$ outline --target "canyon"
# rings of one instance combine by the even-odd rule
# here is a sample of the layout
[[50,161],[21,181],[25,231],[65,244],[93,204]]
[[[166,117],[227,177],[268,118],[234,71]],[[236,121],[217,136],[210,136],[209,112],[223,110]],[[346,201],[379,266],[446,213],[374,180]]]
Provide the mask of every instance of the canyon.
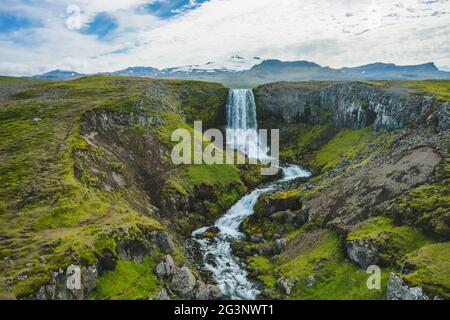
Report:
[[[448,186],[449,180],[450,106],[447,81],[321,81],[269,83],[253,88],[256,123],[251,128],[280,129],[280,156],[285,170],[294,170],[288,164],[300,166],[313,173],[307,180],[298,175],[271,188],[283,176],[269,177],[260,175],[261,165],[174,165],[170,158],[172,132],[179,127],[190,131],[195,120],[202,120],[205,128],[218,128],[226,132],[229,89],[220,84],[192,81],[96,76],[66,81],[0,78],[1,186],[0,197],[0,298],[23,299],[203,299],[240,298],[226,293],[214,273],[204,267],[204,256],[198,242],[213,242],[223,229],[208,228],[225,217],[243,200],[249,203],[235,230],[240,236],[226,240],[227,250],[256,294],[244,298],[294,299],[446,299],[450,296],[448,247],[450,218]],[[382,290],[367,290],[365,267],[377,263],[382,269]],[[81,269],[81,288],[75,289],[64,286],[74,265]]]

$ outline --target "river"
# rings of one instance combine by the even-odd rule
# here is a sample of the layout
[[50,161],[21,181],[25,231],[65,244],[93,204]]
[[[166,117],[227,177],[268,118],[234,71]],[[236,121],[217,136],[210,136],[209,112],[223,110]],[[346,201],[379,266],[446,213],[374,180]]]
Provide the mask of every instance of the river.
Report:
[[[212,273],[212,277],[225,297],[229,299],[238,299],[253,300],[259,298],[260,292],[250,279],[239,258],[233,255],[231,244],[234,240],[244,239],[245,235],[240,232],[239,228],[244,219],[254,213],[253,209],[259,197],[263,193],[275,190],[281,183],[298,178],[311,176],[309,172],[295,165],[288,165],[281,168],[283,174],[281,179],[257,189],[244,196],[229,209],[226,214],[215,222],[215,226],[219,230],[215,237],[211,239],[200,237],[210,227],[203,227],[193,232],[192,236],[199,246],[203,255],[203,267]],[[236,149],[246,151],[247,155],[259,158],[267,158],[268,149],[258,143],[256,109],[252,91],[248,89],[236,89],[230,91],[227,104],[227,143]],[[245,149],[241,142],[246,140],[250,142],[250,148]]]

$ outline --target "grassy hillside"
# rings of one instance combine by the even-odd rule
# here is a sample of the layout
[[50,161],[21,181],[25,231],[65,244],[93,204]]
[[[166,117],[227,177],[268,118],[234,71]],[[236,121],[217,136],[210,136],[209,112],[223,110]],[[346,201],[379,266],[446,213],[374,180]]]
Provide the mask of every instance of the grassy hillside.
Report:
[[[184,255],[185,239],[198,227],[210,225],[246,192],[263,181],[258,172],[259,167],[226,165],[174,166],[169,158],[174,142],[169,140],[174,129],[183,128],[194,134],[193,120],[203,120],[204,129],[223,126],[228,89],[218,84],[192,81],[143,79],[122,77],[97,76],[68,81],[48,81],[0,77],[0,298],[33,298],[40,287],[52,280],[52,273],[73,264],[84,266],[114,261],[114,267],[100,271],[96,290],[88,295],[89,299],[138,299],[153,298],[165,284],[155,276],[155,267],[164,254],[159,248],[140,261],[123,260],[119,258],[120,245],[127,241],[145,242],[152,231],[167,231],[176,244],[172,255],[179,266],[190,262]],[[291,123],[283,125],[281,136],[281,158],[286,161],[307,166],[316,175],[306,184],[301,182],[291,183],[278,192],[263,196],[254,209],[256,214],[243,223],[243,232],[264,239],[258,242],[243,240],[236,244],[237,254],[247,260],[250,273],[264,285],[267,297],[293,299],[385,299],[387,282],[391,272],[399,273],[408,284],[421,286],[431,293],[446,298],[449,291],[447,262],[449,233],[448,168],[448,136],[421,127],[372,135],[372,127],[361,129],[338,129],[329,123],[317,124]],[[367,273],[349,258],[346,245],[352,241],[365,241],[377,247],[382,265],[382,290],[372,291],[366,288]],[[449,81],[398,82],[370,82],[391,90],[432,94],[443,100],[448,100]],[[290,295],[284,293],[279,284],[280,277],[297,279]],[[316,87],[317,83],[300,83],[297,89]],[[274,249],[279,239],[286,239],[285,247]],[[424,153],[428,156],[415,164],[410,163]],[[423,171],[432,162],[433,172]],[[411,267],[409,274],[400,274]]]
[[[193,120],[203,120],[205,128],[220,125],[224,118],[224,105],[228,90],[220,85],[189,81],[137,79],[120,77],[90,77],[69,81],[41,81],[13,78],[0,78],[0,271],[2,278],[0,289],[1,297],[28,297],[50,279],[50,271],[73,264],[87,265],[97,260],[106,247],[116,254],[116,243],[127,234],[139,234],[153,230],[168,230],[175,239],[179,239],[171,223],[153,213],[160,200],[156,191],[175,178],[188,189],[180,191],[192,194],[198,184],[220,187],[216,190],[240,187],[234,196],[225,197],[211,209],[217,215],[231,205],[245,189],[235,166],[174,168],[170,161],[170,133],[175,128],[182,127],[191,128]],[[109,289],[107,275],[100,282],[97,297],[108,298],[120,297],[129,298],[141,297],[142,291],[123,293],[120,285]],[[99,138],[88,137],[91,122],[104,115],[111,115],[109,130],[97,133]],[[119,152],[126,144],[135,156],[143,156],[139,163],[127,160]],[[144,282],[154,272],[152,268],[136,266],[136,273],[125,277],[136,277],[145,271]],[[159,146],[162,152],[144,157],[146,146]],[[155,292],[158,287],[148,288],[151,282],[145,284],[145,291]],[[139,121],[150,118],[157,119],[155,124]],[[117,275],[124,271],[124,266],[118,264]],[[151,162],[162,163],[157,171]],[[149,180],[139,180],[140,173]],[[177,249],[178,255],[183,259],[181,250]],[[135,175],[134,179],[128,179],[128,175]],[[191,230],[196,226],[187,224]],[[206,211],[197,215],[207,215]]]

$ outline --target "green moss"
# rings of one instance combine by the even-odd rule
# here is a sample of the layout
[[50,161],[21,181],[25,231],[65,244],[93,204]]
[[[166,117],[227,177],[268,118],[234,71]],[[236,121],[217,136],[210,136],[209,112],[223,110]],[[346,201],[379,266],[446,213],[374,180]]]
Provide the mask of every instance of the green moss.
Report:
[[424,288],[427,293],[440,296],[445,299],[450,299],[450,242],[432,244],[424,247],[408,255],[406,258],[405,266],[412,272],[402,277],[412,286],[419,286]]
[[392,219],[382,216],[370,219],[360,228],[347,236],[347,240],[368,240],[374,244],[378,249],[382,265],[388,265],[393,263],[405,255],[423,246],[431,243],[431,240],[419,230],[413,227],[405,226],[394,226]]
[[216,164],[212,165],[191,165],[183,167],[183,174],[187,181],[190,185],[207,184],[212,185],[217,184],[223,186],[232,184],[236,184],[241,185],[242,183],[240,177],[236,168],[234,165],[219,165]]
[[426,184],[412,189],[407,193],[399,197],[392,205],[389,211],[393,218],[400,223],[415,226],[423,230],[429,234],[439,239],[444,240],[450,239],[450,192],[448,187],[450,182],[450,165],[447,163],[438,173],[439,177],[437,182],[430,184]]
[[239,199],[245,193],[246,189],[242,184],[238,184],[235,188],[232,188],[226,192],[219,194],[218,198],[218,202],[217,202],[221,208],[229,208],[232,204],[236,203]]
[[392,80],[390,81],[365,81],[367,84],[375,86],[385,88],[394,87],[403,87],[415,90],[421,94],[431,95],[435,95],[439,99],[445,101],[450,101],[450,80],[414,80],[404,81]]
[[247,268],[250,270],[250,273],[256,275],[256,278],[264,284],[264,288],[267,289],[272,290],[276,289],[276,278],[274,274],[274,265],[267,257],[259,256],[254,256],[249,259],[249,263]]
[[[286,191],[280,191],[270,194],[262,194],[258,200],[254,207],[254,214],[244,220],[241,228],[245,233],[250,235],[255,234],[262,234],[267,239],[272,239],[274,235],[284,235],[294,230],[300,221],[301,210],[300,191],[299,189],[293,189]],[[285,215],[285,211],[289,211],[297,217],[297,223],[289,222]]]
[[323,147],[316,153],[314,158],[310,163],[313,169],[316,168],[320,168],[322,172],[333,168],[341,162],[345,160],[353,159],[354,158],[367,150],[371,137],[372,128],[370,127],[361,130],[343,129]]
[[162,286],[159,282],[154,271],[156,267],[156,261],[149,257],[144,259],[143,263],[139,264],[131,261],[118,260],[115,270],[106,272],[97,279],[97,287],[94,292],[90,295],[89,299],[106,300],[146,300],[150,296],[155,299]]
[[[390,270],[382,270],[382,290],[369,290],[366,284],[369,274],[359,270],[345,259],[340,248],[340,240],[338,236],[330,231],[322,231],[319,236],[312,239],[309,247],[305,248],[297,255],[290,255],[286,253],[280,257],[280,260],[275,268],[275,272],[285,277],[299,279],[289,299],[384,299],[385,295],[385,291],[390,272]],[[311,282],[311,277],[314,277],[313,285],[308,285],[308,277]],[[301,235],[307,239],[307,234]]]
[[[11,288],[17,297],[28,297],[49,279],[50,271],[65,267],[72,263],[86,264],[95,262],[99,253],[104,249],[115,251],[115,242],[104,238],[121,230],[137,230],[141,228],[166,228],[154,217],[145,216],[140,212],[147,204],[148,199],[137,186],[130,186],[125,190],[114,190],[108,193],[100,188],[108,170],[126,172],[126,164],[109,155],[108,151],[87,142],[80,134],[80,123],[93,112],[102,110],[127,116],[133,114],[155,117],[162,122],[160,133],[157,128],[129,127],[135,136],[152,133],[170,146],[170,130],[181,126],[191,128],[183,120],[184,115],[183,107],[190,91],[199,96],[197,104],[192,103],[192,111],[211,99],[216,99],[214,108],[218,108],[221,100],[213,93],[223,90],[221,85],[187,82],[100,76],[83,78],[72,81],[26,81],[22,79],[0,79],[1,92],[11,90],[13,95],[1,104],[0,113],[0,234],[7,240],[0,248],[0,274],[7,279],[15,279],[18,275],[27,274],[27,280],[15,281]],[[101,164],[96,172],[89,167],[89,161]],[[182,252],[176,248],[175,258],[182,261]],[[174,185],[177,191],[184,190],[178,185]],[[31,261],[34,267],[24,267]],[[40,262],[40,257],[45,257],[45,263]],[[3,258],[10,258],[14,264]]]
[[435,95],[439,99],[446,101],[450,101],[450,81],[446,80],[425,80],[421,81],[404,81],[404,85],[410,88],[412,88],[422,93]]
[[290,125],[286,125],[281,131],[280,144],[280,158],[289,161],[297,161],[304,160],[301,162],[306,162],[310,153],[319,148],[328,140],[328,133],[330,130],[330,126],[326,125],[315,125],[294,124]]

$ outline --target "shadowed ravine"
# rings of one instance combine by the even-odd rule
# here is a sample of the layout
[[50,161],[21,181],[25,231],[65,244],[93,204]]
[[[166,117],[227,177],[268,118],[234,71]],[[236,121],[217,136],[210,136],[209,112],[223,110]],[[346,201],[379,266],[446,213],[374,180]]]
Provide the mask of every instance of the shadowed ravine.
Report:
[[[204,268],[211,272],[214,279],[225,297],[231,299],[246,299],[250,300],[257,299],[260,293],[253,282],[247,278],[247,272],[243,269],[241,261],[233,255],[231,244],[234,240],[242,239],[246,236],[238,230],[245,218],[253,214],[253,208],[262,193],[274,190],[281,183],[301,177],[306,177],[311,174],[297,166],[290,165],[281,168],[283,175],[281,179],[265,186],[257,189],[246,195],[233,205],[223,217],[216,221],[215,226],[219,231],[215,237],[210,239],[200,237],[209,227],[204,227],[194,231],[192,235],[199,245],[203,255]],[[237,149],[245,152],[245,147],[239,142],[248,140],[250,145],[247,152],[249,156],[260,158],[268,158],[266,149],[258,143],[257,132],[256,110],[252,90],[231,90],[228,100],[227,109],[228,124],[227,131],[228,143]]]

